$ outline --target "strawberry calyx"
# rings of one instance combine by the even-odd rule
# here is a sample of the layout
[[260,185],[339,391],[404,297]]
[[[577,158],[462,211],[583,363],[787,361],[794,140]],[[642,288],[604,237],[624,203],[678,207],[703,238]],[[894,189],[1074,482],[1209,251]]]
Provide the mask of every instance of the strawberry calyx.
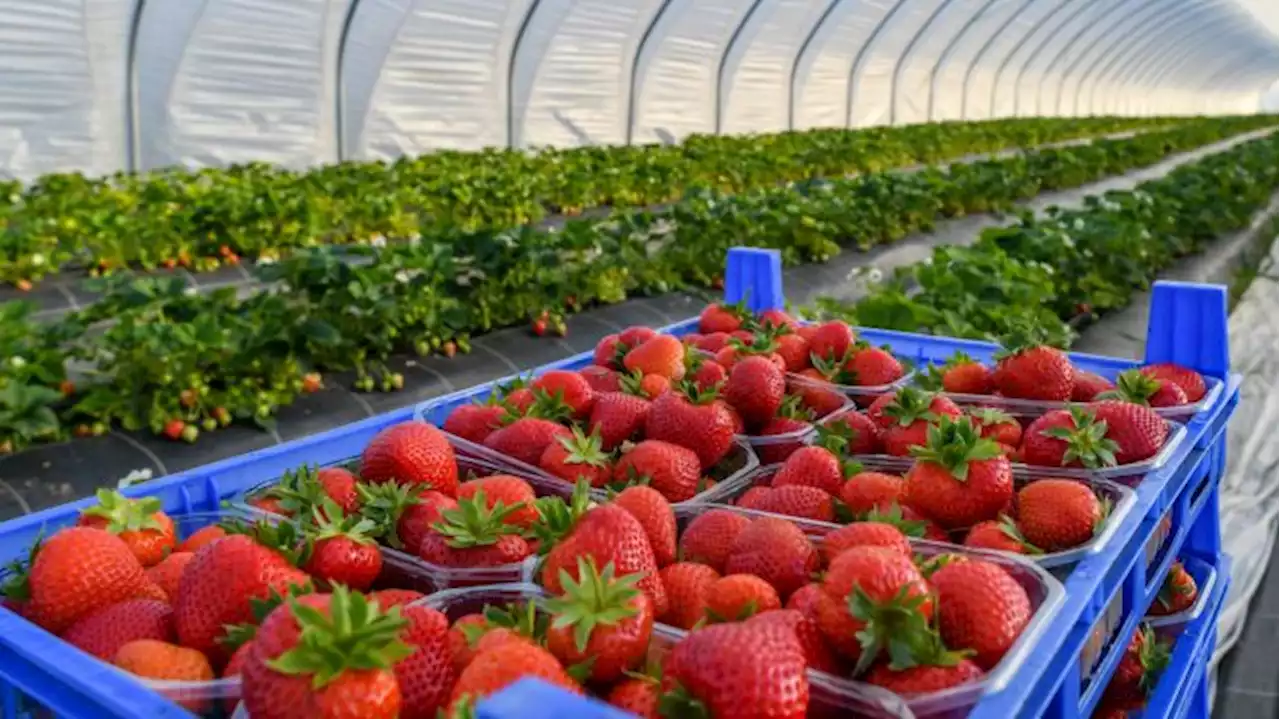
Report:
[[31,546],[25,559],[15,559],[6,564],[2,582],[0,582],[0,595],[12,602],[26,602],[32,598],[30,579],[30,572],[43,545],[43,527]]
[[617,577],[614,562],[607,563],[602,570],[598,569],[593,558],[580,556],[577,561],[578,579],[574,580],[567,570],[560,569],[559,577],[563,590],[560,596],[546,601],[545,606],[553,617],[550,627],[560,629],[572,627],[575,644],[578,652],[585,652],[592,634],[597,626],[611,626],[640,613],[633,601],[642,593],[636,586],[642,575],[633,573]]
[[107,520],[106,531],[117,534],[127,531],[162,530],[163,527],[155,515],[163,510],[161,501],[154,497],[135,499],[127,498],[118,491],[109,489],[99,489],[96,493],[98,504],[83,511],[82,516],[103,518]]
[[486,605],[482,611],[483,624],[463,625],[462,632],[469,646],[474,646],[490,629],[499,628],[506,629],[518,635],[540,643],[544,641],[547,629],[550,624],[550,618],[545,612],[541,612],[533,599],[521,602],[513,602],[506,605]]
[[579,479],[569,500],[554,496],[538,498],[533,505],[539,517],[530,530],[538,542],[538,550],[541,555],[549,552],[556,542],[570,533],[577,522],[587,511],[592,503],[590,495],[591,485],[585,479]]
[[682,685],[678,682],[673,682],[671,687],[661,694],[658,703],[658,715],[667,719],[712,719],[712,714],[706,704],[692,694]]
[[1114,504],[1111,497],[1099,497],[1099,515],[1093,526],[1093,533],[1095,536],[1102,531],[1111,514],[1114,509]]
[[218,524],[229,534],[238,534],[247,536],[259,545],[277,552],[294,566],[303,566],[310,557],[310,546],[299,527],[290,522],[285,521],[279,522],[263,519],[250,523],[237,519],[229,519]]
[[336,538],[346,538],[358,544],[370,545],[374,543],[373,535],[378,531],[378,525],[370,519],[358,515],[344,516],[340,507],[331,499],[327,497],[319,505],[314,507],[305,532],[309,542],[315,543]]
[[267,490],[264,496],[276,499],[280,508],[287,511],[292,516],[306,516],[328,496],[318,478],[318,468],[308,465],[284,473],[278,483]]
[[920,389],[931,392],[939,392],[943,391],[943,380],[945,373],[945,367],[930,363],[925,365],[924,370],[916,375],[912,380],[913,385]]
[[700,388],[697,383],[690,380],[683,380],[677,384],[674,384],[672,389],[684,397],[690,404],[697,405],[704,405],[712,403],[719,398],[718,386],[705,389]]
[[928,523],[924,520],[913,520],[905,518],[900,504],[895,501],[882,506],[877,506],[865,514],[860,521],[877,522],[892,525],[908,537],[917,539],[925,536]]
[[970,463],[994,459],[1003,456],[999,446],[994,440],[982,437],[972,423],[962,418],[958,420],[948,417],[941,417],[939,422],[928,427],[926,445],[910,447],[911,456],[918,462],[925,462],[945,468],[952,477],[961,482],[967,482]]
[[776,417],[811,422],[816,418],[814,412],[811,408],[804,404],[803,400],[799,395],[789,394],[784,396],[783,400],[775,414]]
[[949,552],[930,556],[921,555],[917,554],[914,561],[921,573],[928,580],[939,570],[951,564],[959,562],[967,561],[965,556]]
[[810,353],[810,362],[820,375],[833,384],[847,386],[857,386],[857,373],[848,364],[852,356],[852,347],[840,357],[834,357],[827,358],[815,353]]
[[558,422],[564,422],[573,417],[575,411],[563,401],[563,391],[558,389],[550,393],[542,388],[536,388],[532,390],[535,399],[523,416],[526,417],[543,419]]
[[755,334],[752,341],[748,343],[737,337],[732,337],[727,340],[726,345],[733,348],[739,357],[771,354],[777,350],[778,346],[774,335],[763,332]]
[[312,689],[322,689],[349,670],[389,669],[398,661],[411,655],[415,650],[400,640],[400,633],[408,624],[397,606],[384,612],[364,595],[339,585],[334,588],[329,600],[329,611],[327,615],[315,607],[305,605],[294,599],[289,600],[290,610],[301,631],[296,645],[267,664],[276,671],[290,675],[310,675]]
[[1149,694],[1156,686],[1162,673],[1166,669],[1172,658],[1169,643],[1165,640],[1157,637],[1149,625],[1144,625],[1140,630],[1140,637],[1137,653],[1137,659],[1143,670],[1138,683],[1139,688]]
[[500,501],[495,502],[492,507],[487,505],[484,490],[478,489],[472,497],[459,499],[457,508],[441,511],[441,520],[431,525],[433,530],[445,537],[447,545],[457,549],[492,545],[498,542],[501,537],[513,534],[520,534],[522,530],[518,527],[507,523],[507,519],[526,505],[523,501],[508,505]]
[[1161,388],[1162,384],[1160,380],[1137,369],[1131,369],[1119,373],[1116,377],[1115,388],[1098,394],[1094,400],[1119,400],[1150,407],[1150,398],[1156,394]]
[[394,548],[403,550],[404,546],[398,535],[398,522],[408,508],[421,503],[417,493],[420,489],[413,485],[401,484],[397,482],[386,482],[380,484],[358,483],[355,488],[360,501],[360,516],[372,524],[369,534],[372,538],[384,541]]
[[897,670],[909,668],[919,663],[929,648],[929,635],[932,630],[918,608],[929,599],[927,595],[912,596],[909,587],[902,586],[895,595],[886,601],[876,601],[856,586],[846,599],[850,614],[865,624],[856,634],[861,650],[854,672],[855,676],[865,672],[883,653],[887,653],[891,668]]
[[[620,373],[618,378],[619,388],[623,393],[647,399],[649,399],[648,395],[643,389],[642,385],[645,375],[641,370],[637,369],[627,373]],[[686,364],[690,356],[696,355],[696,353],[686,353]]]
[[993,357],[998,361],[1018,355],[1033,349],[1047,347],[1056,349],[1048,331],[1042,324],[1026,320],[1014,323],[998,340],[1000,348]]
[[962,351],[956,351],[943,363],[943,369],[954,369],[958,367],[979,364],[979,363],[970,356]]
[[568,464],[579,464],[599,468],[609,466],[610,455],[602,449],[602,441],[597,426],[589,435],[584,433],[580,427],[573,426],[570,435],[556,438],[556,440],[568,453],[563,461]]
[[270,588],[267,598],[250,598],[252,621],[233,625],[224,625],[224,635],[217,640],[231,652],[256,637],[258,628],[270,613],[285,602],[311,593],[313,589],[309,584],[290,584],[283,595],[276,588]]
[[935,394],[907,386],[898,389],[893,400],[883,407],[883,416],[896,420],[899,426],[906,427],[918,421],[936,422],[939,416],[931,410]]
[[1048,428],[1041,431],[1043,436],[1064,441],[1068,446],[1061,459],[1063,467],[1077,460],[1085,467],[1091,469],[1117,466],[1115,452],[1119,450],[1119,445],[1107,437],[1108,424],[1105,420],[1096,420],[1094,414],[1088,410],[1077,406],[1068,408],[1074,427],[1061,426]]
[[1013,416],[1006,412],[997,408],[991,407],[979,407],[970,411],[970,417],[978,423],[980,427],[989,427],[998,426],[1004,424],[1016,424],[1017,420]]
[[1029,542],[1025,537],[1012,518],[1005,514],[1001,514],[997,521],[1000,531],[1008,538],[1018,543],[1021,548],[1029,555],[1040,555],[1044,554],[1043,549]]
[[1178,600],[1194,595],[1196,591],[1195,583],[1186,573],[1181,562],[1175,562],[1169,571],[1157,595],[1157,601],[1167,612],[1179,605]]

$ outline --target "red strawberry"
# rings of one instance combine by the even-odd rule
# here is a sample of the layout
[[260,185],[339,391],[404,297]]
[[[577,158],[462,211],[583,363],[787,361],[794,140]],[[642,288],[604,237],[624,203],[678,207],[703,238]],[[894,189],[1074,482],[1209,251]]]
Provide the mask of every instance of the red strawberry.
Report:
[[808,367],[810,363],[810,346],[808,340],[797,334],[780,334],[774,340],[777,346],[775,351],[782,359],[787,372],[798,372]]
[[[243,706],[254,719],[335,719],[358,716],[373,719],[398,717],[402,706],[402,692],[392,666],[413,651],[398,638],[405,624],[397,608],[385,614],[368,604],[364,596],[339,588],[331,595],[314,595],[290,601],[274,610],[263,623],[242,670]],[[334,646],[344,648],[341,653],[332,652]],[[301,641],[305,631],[308,641]]]
[[[447,706],[457,674],[453,665],[449,637],[449,623],[444,614],[428,606],[401,606],[400,612],[409,625],[401,633],[401,638],[413,652],[394,663],[394,671],[402,696],[402,705],[398,719],[434,719],[439,711]],[[383,602],[384,591],[370,596],[370,600],[376,600],[380,609],[386,611],[398,604]]]
[[609,456],[603,449],[599,432],[594,430],[590,436],[584,435],[581,429],[574,427],[570,436],[561,436],[547,446],[540,459],[538,465],[543,470],[572,484],[576,484],[580,480],[584,480],[595,487],[605,486],[611,478],[613,468]]
[[882,506],[892,503],[900,503],[905,495],[905,482],[901,476],[871,471],[856,473],[840,487],[837,494],[854,516],[862,516]]
[[406,606],[424,598],[425,594],[413,590],[401,589],[385,589],[372,592],[368,595],[371,600],[376,601],[381,608],[386,609],[397,606]]
[[594,349],[593,358],[594,365],[614,370],[621,369],[620,350],[624,349],[620,342],[618,334],[609,334],[599,340]]
[[700,514],[691,521],[679,538],[679,555],[685,562],[699,562],[709,566],[717,572],[723,572],[730,552],[738,537],[747,526],[751,524],[751,519],[741,514],[721,509],[711,509]]
[[704,617],[709,589],[720,578],[720,574],[714,569],[704,564],[686,561],[672,564],[664,568],[660,574],[669,602],[668,612],[658,618],[661,622],[687,630],[691,629]]
[[1078,406],[1066,409],[1049,411],[1035,420],[1026,428],[1020,449],[1023,462],[1038,466],[1057,466],[1098,468],[1113,466],[1117,463],[1117,444],[1108,438],[1109,428],[1097,419],[1090,410]]
[[704,334],[717,332],[730,333],[740,329],[746,316],[745,308],[732,305],[710,304],[700,313],[698,331]]
[[567,437],[571,434],[568,428],[550,420],[533,417],[524,417],[489,435],[484,442],[485,447],[531,466],[538,466],[540,460],[547,447],[561,437]]
[[726,559],[724,574],[753,574],[769,582],[784,599],[797,589],[807,583],[819,565],[819,554],[811,542],[794,523],[780,518],[762,517],[754,520],[739,533]]
[[1098,394],[1094,400],[1120,400],[1151,407],[1170,407],[1187,404],[1189,400],[1181,387],[1170,380],[1157,378],[1136,369],[1122,372],[1117,375],[1115,389]]
[[[243,534],[236,534],[201,548],[183,573],[177,597],[173,604],[175,628],[181,645],[202,651],[217,663],[230,655],[221,642],[227,627],[249,622],[253,619],[253,601],[265,601],[274,593],[283,596],[293,588],[310,587],[310,578],[283,555]],[[275,535],[281,544],[292,544],[290,526],[281,524],[278,529],[263,524],[254,529],[262,535]]]
[[930,423],[945,417],[958,418],[963,416],[963,412],[950,400],[943,396],[922,392],[910,387],[904,387],[891,394],[881,395],[868,410],[868,416],[882,428],[881,438],[887,453],[896,456],[908,456],[913,446],[923,446],[926,442]]
[[443,431],[475,443],[481,443],[493,432],[500,428],[506,410],[501,404],[467,404],[459,407],[450,413],[442,427]]
[[820,359],[828,360],[846,357],[854,345],[855,337],[853,330],[848,324],[840,321],[830,321],[818,325],[809,338],[811,354]]
[[764,623],[736,623],[715,625],[690,633],[673,648],[664,665],[665,682],[684,691],[675,697],[683,705],[698,705],[704,716],[719,717],[768,717],[772,719],[804,719],[809,702],[809,689],[804,652],[794,632],[768,622]]
[[537,401],[537,397],[531,388],[527,387],[517,387],[508,392],[503,399],[503,403],[510,413],[518,417],[522,417],[528,415],[531,409]]
[[656,374],[675,381],[683,378],[685,371],[685,348],[678,338],[668,335],[656,335],[628,352],[623,361],[624,368],[629,372],[640,371],[643,375]]
[[[692,341],[693,347],[712,354],[715,354],[725,346],[730,338],[730,335],[726,332],[711,332],[696,336]],[[686,342],[690,336],[686,336]]]
[[226,530],[218,525],[208,525],[198,530],[191,534],[177,546],[175,551],[180,553],[183,552],[194,553],[207,544],[227,536]]
[[702,393],[692,397],[682,391],[672,391],[661,396],[652,403],[644,428],[647,439],[664,441],[682,446],[692,450],[698,455],[703,470],[709,469],[721,461],[730,451],[735,433],[732,416],[728,406],[715,400],[714,395]]
[[862,517],[863,521],[880,522],[893,525],[909,538],[919,538],[943,542],[951,542],[951,538],[943,528],[911,506],[894,502],[887,502]]
[[423,537],[417,550],[420,557],[428,562],[447,567],[490,567],[514,564],[522,561],[533,553],[528,542],[522,535],[522,528],[508,521],[514,514],[526,508],[524,503],[509,505],[501,502],[489,503],[484,490],[480,488],[472,497],[459,500],[457,509],[442,511],[442,520],[433,527],[434,531]]
[[600,436],[602,450],[611,451],[637,434],[644,427],[651,405],[646,399],[629,394],[618,392],[611,392],[598,395],[588,422],[591,432]]
[[314,511],[314,527],[308,527],[307,533],[310,544],[305,568],[307,573],[327,586],[341,584],[358,591],[367,591],[380,575],[382,568],[382,554],[371,536],[377,525],[370,520],[353,516],[343,516],[330,499]]
[[977,395],[986,395],[991,393],[993,388],[992,373],[987,367],[963,353],[955,353],[946,363],[941,371],[941,385],[943,390],[950,393]]
[[970,660],[961,658],[948,661],[944,664],[922,664],[898,670],[893,669],[886,663],[877,664],[863,677],[866,682],[889,690],[901,695],[922,695],[935,693],[980,679],[983,675],[982,669]]
[[693,498],[700,490],[701,472],[699,458],[693,451],[672,443],[656,440],[645,440],[635,446],[621,457],[614,466],[613,481],[622,486],[643,483],[651,486],[671,502],[682,502]]
[[456,495],[458,482],[456,457],[453,449],[444,435],[434,427],[424,422],[411,421],[386,428],[375,435],[362,453],[360,475],[364,481],[373,483],[396,482],[403,484],[426,484],[448,496]]
[[1006,516],[1002,516],[1000,519],[982,522],[975,525],[968,531],[963,542],[964,546],[1027,555],[1043,554],[1043,550],[1027,542],[1021,531],[1013,521]]
[[878,386],[887,385],[901,378],[905,372],[900,362],[887,350],[872,346],[862,346],[854,350],[845,364],[846,369],[853,372],[859,386]]
[[1091,540],[1104,517],[1103,507],[1091,489],[1085,484],[1067,479],[1041,479],[1025,486],[1017,493],[1017,525],[1028,542],[1049,552],[1077,547]]
[[725,389],[725,398],[738,412],[749,426],[761,426],[774,417],[781,405],[786,391],[786,380],[783,370],[763,357],[751,356],[741,360],[731,370]]
[[566,667],[590,660],[590,679],[599,682],[611,682],[622,678],[624,673],[638,668],[646,658],[654,621],[654,611],[648,596],[635,586],[642,576],[635,574],[616,576],[613,564],[608,564],[600,571],[589,557],[579,557],[576,581],[564,571],[560,578],[562,590],[559,596],[548,601],[545,607],[553,618],[545,636],[547,647]]
[[632,677],[615,684],[606,697],[607,703],[626,712],[630,715],[642,719],[659,719],[660,686],[656,680],[646,677]]
[[1157,637],[1149,626],[1142,625],[1131,639],[1124,655],[1103,693],[1103,703],[1125,706],[1142,706],[1158,682],[1171,657],[1167,642]]
[[579,557],[591,557],[599,567],[612,563],[619,574],[641,574],[637,586],[648,595],[653,604],[655,615],[661,616],[667,609],[667,600],[652,549],[643,526],[624,508],[612,505],[604,505],[590,509],[575,524],[569,534],[553,547],[544,561],[541,576],[543,586],[556,593],[562,592],[561,571],[576,579]]
[[824,522],[831,522],[834,518],[834,508],[831,495],[819,488],[799,485],[788,485],[771,489],[766,492],[758,494],[748,503],[739,502],[739,506],[760,511]]
[[1198,588],[1194,579],[1186,570],[1180,561],[1175,561],[1171,567],[1164,581],[1155,601],[1148,610],[1148,615],[1162,616],[1180,613],[1189,609],[1194,605],[1198,596]]
[[612,503],[622,507],[638,520],[644,530],[653,551],[656,563],[659,568],[665,567],[675,561],[676,551],[676,519],[670,503],[657,490],[647,486],[632,486],[624,489],[613,498]]
[[450,708],[445,712],[446,716],[474,716],[474,703],[526,677],[536,678],[570,692],[580,694],[581,688],[566,671],[554,655],[531,641],[517,637],[478,652],[461,673],[451,695]]
[[110,661],[124,644],[139,639],[149,639],[171,643],[175,639],[172,618],[172,610],[166,602],[148,599],[134,599],[117,603],[81,618],[62,634],[62,640],[105,661]]
[[882,448],[881,431],[869,416],[851,409],[828,419],[823,425],[847,440],[844,451],[850,454],[872,454],[880,452]]
[[[755,449],[762,465],[769,465],[783,462],[794,453],[804,447],[802,437],[812,426],[811,422],[801,417],[779,416],[770,420],[759,429],[757,437],[777,438],[781,435],[795,435],[796,439],[792,441],[769,440],[767,444],[762,443],[756,444]],[[784,400],[784,407],[788,404]]]
[[799,326],[798,321],[782,309],[770,308],[759,313],[757,320],[760,326],[766,328],[786,328],[793,329]]
[[982,437],[991,439],[1000,444],[1012,447],[1018,447],[1021,443],[1023,432],[1022,425],[1011,415],[1001,410],[988,407],[979,407],[970,411],[970,416],[976,424]]
[[158,564],[146,570],[148,578],[155,584],[162,589],[170,602],[176,598],[179,585],[187,564],[195,557],[193,552],[176,552],[171,554]]
[[81,619],[119,602],[147,597],[153,586],[135,555],[120,537],[100,529],[85,527],[75,527],[60,530],[34,549],[26,585],[19,584],[24,591],[16,598],[23,601],[22,613],[51,633],[59,634]]
[[533,489],[525,480],[512,476],[499,474],[470,480],[460,485],[458,495],[459,501],[476,497],[483,493],[486,507],[493,511],[501,505],[512,510],[504,518],[504,523],[523,529],[528,529],[539,519],[535,504],[537,498]]
[[949,529],[963,528],[994,517],[1008,504],[1013,495],[1012,466],[993,441],[979,437],[969,421],[944,418],[940,424],[930,428],[927,444],[912,451],[915,460],[906,477],[906,501]]
[[441,520],[443,511],[458,508],[457,500],[431,489],[421,489],[421,485],[408,486],[388,483],[381,485],[359,484],[358,489],[361,500],[361,515],[375,524],[374,535],[392,548],[403,549],[416,553],[423,538],[433,532],[432,525]]
[[705,392],[715,390],[723,383],[727,382],[728,373],[724,367],[713,360],[703,360],[697,364],[690,378],[696,386],[700,392]]
[[965,648],[974,652],[974,661],[987,670],[998,664],[1029,622],[1032,612],[1029,599],[1023,587],[998,565],[981,559],[969,559],[965,561],[947,563],[932,574],[929,581],[937,595],[937,616],[939,632],[948,646]]
[[746,574],[730,574],[718,579],[711,584],[706,593],[706,617],[713,622],[743,620],[763,611],[777,610],[781,608],[781,602],[775,589],[768,583],[757,576]]
[[[836,452],[826,446],[807,446],[796,451],[787,459],[774,475],[771,483],[773,487],[802,486],[816,488],[830,495],[838,495],[846,479],[858,470],[857,463],[843,461]],[[832,446],[839,447],[838,443]]]
[[844,394],[835,387],[829,377],[818,369],[811,368],[800,371],[798,378],[793,379],[793,390],[801,399],[802,403],[812,411],[816,417],[826,417],[840,410],[846,406],[847,400]]
[[845,551],[852,547],[863,546],[881,547],[899,552],[908,557],[912,556],[911,546],[905,534],[895,526],[883,522],[865,521],[846,525],[825,535],[820,543],[820,547],[823,557],[828,564]]
[[1155,378],[1170,381],[1177,385],[1183,390],[1188,402],[1199,402],[1206,393],[1206,384],[1202,375],[1192,369],[1173,363],[1161,363],[1142,367],[1140,371]]
[[1103,401],[1091,404],[1087,407],[1093,411],[1098,421],[1107,423],[1106,437],[1116,444],[1115,460],[1118,465],[1130,464],[1151,458],[1159,452],[1168,437],[1168,425],[1165,420],[1149,408],[1125,402]]
[[621,385],[620,381],[621,375],[614,370],[595,365],[581,369],[579,373],[586,381],[596,395],[606,392],[616,392],[620,390]]
[[1053,401],[1065,401],[1071,398],[1075,380],[1075,371],[1068,357],[1058,349],[1018,338],[1006,342],[1004,351],[997,356],[997,364],[992,381],[1000,394],[1012,398]]
[[1070,400],[1078,402],[1088,402],[1093,400],[1100,394],[1115,388],[1113,383],[1097,374],[1077,369],[1074,375],[1073,388]]
[[914,634],[926,634],[934,603],[928,584],[910,558],[895,550],[878,547],[852,547],[841,553],[831,563],[823,580],[824,597],[818,603],[817,619],[822,632],[835,650],[850,660],[858,660],[858,671],[871,665],[888,648],[890,639],[904,640]]
[[656,331],[648,326],[636,325],[624,329],[619,335],[619,342],[627,348],[634,348],[644,343],[658,335]]
[[566,370],[551,370],[536,378],[530,385],[531,389],[563,402],[576,417],[586,417],[590,412],[594,399],[594,392],[585,378],[577,372]]
[[[841,671],[840,662],[826,642],[815,619],[807,613],[789,608],[761,612],[750,618],[747,623],[757,625],[773,625],[794,632],[802,648],[808,667],[837,675]],[[806,585],[815,587],[813,591],[820,591],[819,585]]]
[[359,499],[357,491],[357,479],[353,473],[343,467],[324,467],[316,471],[316,477],[326,496],[330,499],[345,513],[355,512],[359,506]]
[[157,564],[173,551],[177,542],[174,522],[161,509],[161,501],[155,498],[130,499],[113,490],[99,489],[96,494],[98,504],[82,512],[77,521],[78,526],[92,527],[105,530],[120,537],[144,567],[151,567]]

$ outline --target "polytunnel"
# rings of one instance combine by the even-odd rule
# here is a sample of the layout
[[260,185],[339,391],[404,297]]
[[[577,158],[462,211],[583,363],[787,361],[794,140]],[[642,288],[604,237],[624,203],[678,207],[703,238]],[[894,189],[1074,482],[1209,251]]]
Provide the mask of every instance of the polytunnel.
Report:
[[1263,0],[0,0],[0,719],[475,717],[479,719],[825,717],[880,719],[1236,719],[1277,716],[1280,357],[1276,273],[1280,16]]

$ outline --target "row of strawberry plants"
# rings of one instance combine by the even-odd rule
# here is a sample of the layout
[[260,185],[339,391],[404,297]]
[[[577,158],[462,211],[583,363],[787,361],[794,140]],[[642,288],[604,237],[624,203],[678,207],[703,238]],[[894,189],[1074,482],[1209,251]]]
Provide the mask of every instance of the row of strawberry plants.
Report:
[[1161,178],[1143,183],[1131,191],[1114,191],[1088,199],[1082,209],[1054,209],[1042,216],[1025,215],[1018,224],[987,230],[973,247],[938,246],[929,260],[901,268],[853,305],[825,301],[820,309],[865,326],[977,338],[1003,335],[1014,329],[1030,327],[1062,347],[1074,336],[1073,324],[1127,304],[1135,292],[1146,290],[1162,271],[1179,258],[1198,253],[1222,235],[1248,226],[1255,216],[1274,197],[1280,173],[1276,165],[1277,135],[1273,134],[1179,168]]
[[536,220],[553,211],[574,214],[588,207],[645,205],[674,200],[698,186],[732,193],[789,181],[935,162],[968,154],[1165,126],[1178,122],[1176,118],[1037,118],[852,130],[824,130],[756,136],[694,137],[677,146],[599,147],[538,151],[443,152],[391,162],[345,163],[298,173],[260,164],[194,171],[178,170],[90,179],[74,174],[49,175],[24,190],[16,182],[0,186],[0,279],[23,286],[71,262],[95,271],[131,266],[153,267],[182,265],[204,270],[247,257],[272,257],[282,250],[325,243],[364,242],[376,237],[410,237],[452,225],[465,229],[506,227]]
[[[460,233],[368,252],[369,263],[351,263],[331,251],[311,250],[263,268],[264,278],[280,282],[285,289],[240,299],[230,289],[197,298],[175,279],[113,277],[105,281],[105,299],[46,328],[22,319],[17,309],[1,336],[8,361],[0,365],[0,449],[14,450],[34,440],[99,433],[112,423],[188,440],[237,419],[267,423],[277,410],[321,384],[314,370],[356,370],[356,389],[396,390],[404,379],[382,365],[393,353],[465,350],[468,334],[536,319],[548,308],[577,308],[682,288],[714,286],[726,248],[739,244],[780,247],[788,264],[826,260],[845,246],[863,248],[931,228],[937,217],[1006,208],[1046,187],[1066,186],[1154,162],[1175,151],[1202,145],[1251,126],[1247,120],[1206,120],[1162,132],[916,173],[890,172],[731,196],[708,193],[660,212],[619,212],[607,219],[570,221],[562,230]],[[64,357],[94,365],[98,379],[78,393],[65,382]],[[115,320],[106,330],[86,331],[106,318]]]

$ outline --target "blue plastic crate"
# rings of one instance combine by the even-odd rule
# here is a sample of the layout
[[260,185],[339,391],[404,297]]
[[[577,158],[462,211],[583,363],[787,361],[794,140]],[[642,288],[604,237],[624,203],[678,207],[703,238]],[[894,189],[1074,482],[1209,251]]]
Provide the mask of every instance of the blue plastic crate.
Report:
[[[1086,717],[1091,712],[1108,677],[1120,660],[1125,642],[1109,642],[1089,682],[1083,681],[1079,658],[1089,636],[1118,599],[1121,609],[1113,635],[1128,637],[1136,627],[1174,557],[1186,548],[1203,557],[1220,554],[1217,487],[1225,464],[1224,428],[1239,399],[1239,377],[1226,374],[1225,289],[1157,282],[1146,361],[1178,361],[1225,382],[1219,400],[1187,422],[1187,437],[1161,469],[1148,475],[1137,488],[1135,502],[1107,549],[1082,562],[1063,580],[1070,600],[1050,623],[1039,646],[1003,691],[983,698],[971,714],[976,717]],[[6,610],[0,609],[0,703],[4,719],[26,717],[25,702],[32,701],[58,716],[89,717],[187,716],[184,711],[130,678],[69,647]],[[302,464],[330,464],[357,455],[378,430],[413,418],[415,408],[403,408],[320,434],[179,473],[127,490],[126,495],[159,497],[168,512],[214,511],[224,501]],[[731,250],[726,282],[734,287],[728,299],[748,298],[757,309],[781,305],[780,266],[754,251]],[[919,362],[940,362],[959,350],[988,361],[997,348],[989,343],[869,329],[859,332],[863,338]],[[0,563],[19,558],[42,531],[70,524],[93,500],[85,499],[0,524]],[[486,716],[529,716],[531,705],[556,711],[556,716],[612,716],[553,701],[540,694],[523,699],[514,686],[516,714],[505,713],[496,698],[481,711]],[[1126,360],[1073,353],[1072,359],[1081,368],[1109,375],[1138,363]],[[440,412],[488,395],[502,379],[431,403]],[[1171,529],[1152,561],[1145,550],[1164,516],[1171,517]],[[538,369],[575,368],[590,363],[589,352]],[[696,318],[663,329],[674,334],[686,334],[696,328]]]

